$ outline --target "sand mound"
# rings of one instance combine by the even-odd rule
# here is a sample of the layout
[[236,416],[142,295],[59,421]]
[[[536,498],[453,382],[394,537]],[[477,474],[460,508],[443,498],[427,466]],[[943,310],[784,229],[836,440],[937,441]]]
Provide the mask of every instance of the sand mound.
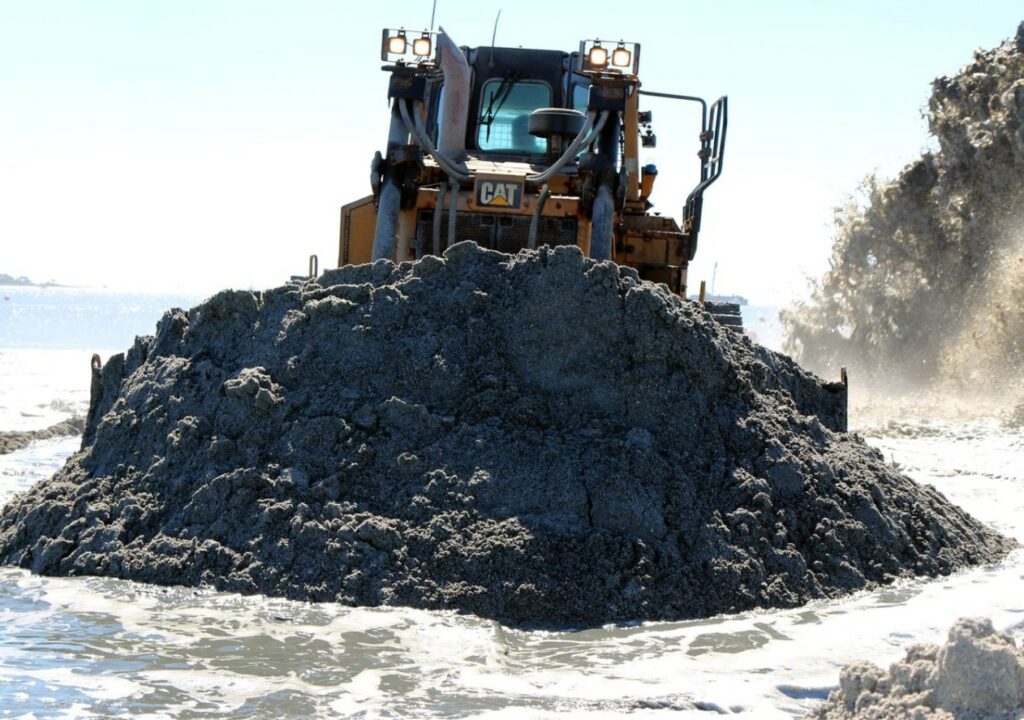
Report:
[[839,689],[831,693],[828,700],[808,714],[808,718],[822,720],[1017,720],[1024,716],[1024,649],[1018,650],[1010,636],[995,632],[990,621],[961,619],[950,629],[947,643],[942,646],[920,645],[908,648],[905,659],[892,665],[888,672],[868,662],[857,663],[842,669]]
[[462,242],[438,257],[395,266],[387,261],[326,272],[317,282],[295,283],[265,292],[226,291],[189,311],[173,310],[126,354],[109,359],[81,451],[56,475],[11,503],[0,516],[0,559],[41,573],[109,575],[163,584],[208,584],[226,590],[357,604],[455,608],[515,624],[585,625],[619,620],[696,617],[760,606],[791,606],[911,575],[936,575],[1001,557],[1012,544],[966,516],[935,491],[902,477],[859,439],[844,432],[841,395],[791,362],[722,327],[696,306],[638,279],[633,271],[586,259],[573,247],[505,255]]
[[1015,36],[994,50],[980,52],[957,76],[936,78],[928,108],[929,128],[939,147],[907,166],[893,182],[866,181],[864,204],[852,203],[839,216],[829,272],[812,289],[812,298],[783,314],[789,337],[787,350],[808,367],[827,374],[846,364],[864,384],[893,383],[914,388],[939,382],[954,391],[993,389],[1005,400],[1011,386],[1022,389],[1018,370],[1024,362],[1024,314],[1020,310],[1024,297],[1024,22]]

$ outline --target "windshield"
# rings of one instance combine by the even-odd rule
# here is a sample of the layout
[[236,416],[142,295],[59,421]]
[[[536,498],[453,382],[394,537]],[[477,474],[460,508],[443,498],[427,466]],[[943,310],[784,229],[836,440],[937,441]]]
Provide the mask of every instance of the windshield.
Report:
[[487,151],[503,151],[533,154],[547,153],[547,140],[528,134],[529,114],[535,109],[550,107],[552,103],[551,91],[547,84],[533,81],[516,81],[508,79],[503,80],[494,78],[487,81],[482,88],[477,137],[477,148]]

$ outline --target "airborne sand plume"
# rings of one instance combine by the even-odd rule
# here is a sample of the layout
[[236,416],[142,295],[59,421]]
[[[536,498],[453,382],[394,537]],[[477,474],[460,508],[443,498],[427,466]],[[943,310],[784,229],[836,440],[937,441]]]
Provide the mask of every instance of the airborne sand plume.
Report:
[[782,314],[789,336],[787,351],[811,369],[831,377],[841,365],[851,366],[859,385],[878,389],[938,387],[943,393],[997,392],[1000,400],[1021,395],[1020,367],[1024,366],[1024,110],[1024,22],[1015,36],[994,50],[980,52],[957,76],[935,79],[928,107],[929,128],[939,147],[907,166],[896,180],[886,183],[869,178],[865,205],[851,204],[839,217],[829,272],[814,287],[811,299]]
[[91,574],[353,604],[452,608],[515,624],[576,626],[616,621],[699,617],[754,607],[789,607],[914,575],[939,575],[1000,558],[1013,544],[962,513],[932,488],[906,479],[856,436],[845,432],[842,394],[780,356],[719,325],[705,311],[611,263],[588,260],[574,246],[505,255],[465,242],[415,263],[351,266],[265,292],[227,291],[190,310],[168,312],[155,332],[103,366],[101,396],[83,438],[83,447],[57,475],[8,504],[0,516],[0,559],[46,574]]

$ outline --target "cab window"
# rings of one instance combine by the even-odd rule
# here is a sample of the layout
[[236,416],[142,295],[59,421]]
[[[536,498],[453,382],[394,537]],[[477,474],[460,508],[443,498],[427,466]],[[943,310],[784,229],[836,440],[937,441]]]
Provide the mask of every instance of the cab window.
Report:
[[573,84],[572,89],[572,108],[585,113],[588,109],[589,96],[590,86],[581,84]]
[[549,85],[540,82],[494,79],[487,80],[482,87],[477,136],[477,148],[486,151],[500,151],[529,154],[542,154],[547,152],[547,140],[528,134],[529,113],[539,108],[551,107],[552,95]]

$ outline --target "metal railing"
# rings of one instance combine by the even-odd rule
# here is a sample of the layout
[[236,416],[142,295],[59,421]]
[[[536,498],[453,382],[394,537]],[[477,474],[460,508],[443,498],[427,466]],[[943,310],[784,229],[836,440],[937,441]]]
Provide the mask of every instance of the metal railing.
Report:
[[639,90],[639,95],[644,95],[699,103],[701,107],[701,117],[700,150],[698,154],[700,161],[700,180],[687,197],[683,209],[684,230],[694,236],[699,232],[704,191],[719,178],[723,169],[728,121],[728,96],[722,96],[709,107],[702,97]]

